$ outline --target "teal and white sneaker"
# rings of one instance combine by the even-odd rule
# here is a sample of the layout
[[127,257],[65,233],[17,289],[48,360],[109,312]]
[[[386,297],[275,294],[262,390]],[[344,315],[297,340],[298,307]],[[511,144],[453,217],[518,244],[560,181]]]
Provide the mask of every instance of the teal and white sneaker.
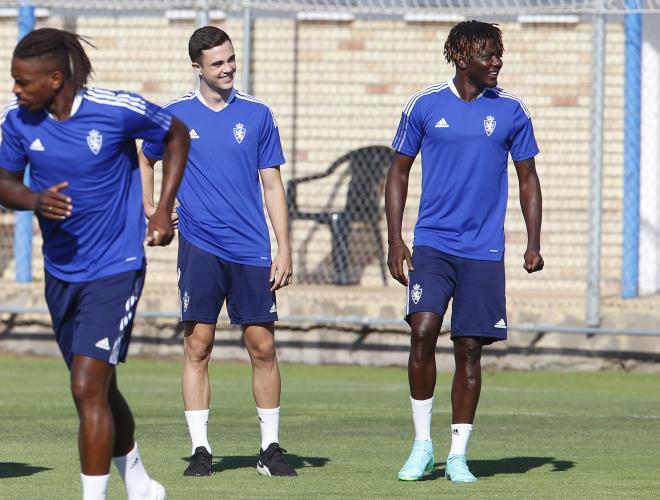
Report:
[[420,480],[425,472],[430,473],[433,469],[435,464],[434,460],[432,440],[415,440],[412,450],[406,462],[398,474],[398,479],[405,481],[415,481]]
[[468,482],[476,482],[477,478],[471,473],[467,465],[465,455],[448,455],[445,473],[445,477],[453,482],[459,482],[463,483]]

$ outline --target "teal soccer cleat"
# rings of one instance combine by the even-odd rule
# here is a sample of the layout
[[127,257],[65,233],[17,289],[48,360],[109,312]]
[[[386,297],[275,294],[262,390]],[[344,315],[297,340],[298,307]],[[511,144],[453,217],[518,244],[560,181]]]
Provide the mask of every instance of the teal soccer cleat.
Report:
[[465,455],[448,455],[445,473],[445,477],[453,482],[459,482],[463,483],[468,482],[476,482],[477,478],[471,473],[467,465]]
[[425,472],[431,472],[435,464],[433,453],[433,446],[431,440],[415,440],[412,450],[406,462],[398,474],[398,479],[405,481],[415,481],[420,480]]

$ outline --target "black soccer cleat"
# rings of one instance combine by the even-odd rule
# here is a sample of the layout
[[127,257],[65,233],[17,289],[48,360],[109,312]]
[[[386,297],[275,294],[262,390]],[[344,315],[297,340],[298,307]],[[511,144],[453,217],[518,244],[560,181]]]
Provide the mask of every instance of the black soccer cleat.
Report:
[[212,473],[212,456],[204,446],[198,446],[195,450],[194,454],[190,457],[190,461],[189,465],[184,472],[184,476],[210,476]]
[[256,467],[258,472],[263,475],[270,476],[297,476],[296,472],[290,465],[284,456],[286,450],[280,447],[279,443],[271,443],[266,450],[260,450],[259,456],[259,460]]

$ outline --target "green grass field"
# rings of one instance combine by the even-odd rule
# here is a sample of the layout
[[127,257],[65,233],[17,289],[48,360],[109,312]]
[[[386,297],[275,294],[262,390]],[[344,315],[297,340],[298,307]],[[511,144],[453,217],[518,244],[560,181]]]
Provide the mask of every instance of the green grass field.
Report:
[[[259,431],[250,390],[250,371],[247,365],[215,362],[212,367],[213,411],[209,431],[214,450],[216,474],[207,478],[184,478],[182,474],[190,446],[182,410],[178,362],[131,359],[119,372],[119,383],[135,414],[141,451],[150,473],[168,488],[169,499],[304,498],[409,498],[463,496],[482,498],[660,498],[660,375],[625,373],[498,372],[485,374],[481,401],[469,452],[472,469],[481,481],[474,484],[454,485],[444,479],[444,466],[449,440],[449,374],[439,375],[433,421],[437,465],[429,479],[417,483],[398,482],[395,477],[413,442],[405,369],[390,368],[283,366],[283,411],[280,438],[300,476],[288,479],[261,477],[255,470]],[[68,374],[61,360],[9,357],[0,357],[0,499],[80,499],[76,438],[77,418],[68,391]],[[119,475],[113,469],[108,498],[125,498]]]

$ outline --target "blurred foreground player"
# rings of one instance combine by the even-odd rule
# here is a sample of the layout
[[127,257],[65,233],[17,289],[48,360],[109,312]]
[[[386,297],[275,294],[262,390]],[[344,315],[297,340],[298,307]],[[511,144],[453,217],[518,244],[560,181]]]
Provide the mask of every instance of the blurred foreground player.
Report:
[[[435,466],[430,432],[433,397],[436,380],[435,348],[449,300],[453,298],[451,332],[456,366],[451,393],[452,408],[451,443],[445,474],[453,482],[472,482],[477,480],[467,467],[466,452],[481,388],[480,359],[483,345],[506,339],[507,325],[505,305],[504,222],[507,200],[507,161],[510,153],[519,179],[520,200],[528,235],[523,267],[530,273],[543,269],[540,245],[542,197],[534,160],[538,152],[529,111],[519,98],[496,87],[504,50],[501,31],[496,25],[469,20],[451,28],[444,50],[446,61],[455,65],[456,73],[453,79],[430,87],[414,95],[405,106],[393,144],[396,154],[388,174],[386,189],[386,209],[389,247],[388,264],[393,277],[408,288],[406,318],[412,330],[408,370],[415,435],[413,450],[398,475],[400,480],[418,480]],[[422,188],[412,256],[402,237],[401,228],[411,166],[421,149],[422,159]],[[406,277],[404,261],[410,271]]]
[[[0,203],[12,210],[34,210],[42,232],[47,301],[58,345],[71,373],[71,389],[80,419],[78,442],[84,500],[105,499],[111,458],[121,473],[129,500],[165,498],[165,488],[147,475],[134,438],[134,419],[117,386],[115,365],[126,358],[134,315],[145,277],[145,225],[142,211],[140,178],[135,138],[166,143],[166,165],[160,207],[148,222],[148,245],[167,245],[174,236],[170,216],[185,164],[189,141],[186,127],[166,112],[135,94],[85,87],[92,68],[77,35],[60,30],[46,28],[31,32],[15,46],[11,67],[14,95],[1,119],[2,141],[0,148]],[[30,163],[30,188],[23,184],[24,169]]]
[[[289,284],[292,274],[291,248],[289,242],[287,205],[279,168],[284,162],[277,124],[270,108],[264,103],[234,88],[236,61],[233,44],[225,32],[211,25],[196,29],[189,40],[189,55],[200,82],[200,88],[168,103],[164,107],[188,126],[191,143],[186,171],[178,193],[179,249],[177,268],[181,318],[184,325],[184,357],[182,383],[185,414],[192,443],[192,452],[185,476],[209,476],[212,472],[212,451],[207,435],[210,401],[208,365],[214,342],[217,318],[225,300],[231,323],[241,325],[244,340],[252,365],[252,386],[261,432],[261,447],[257,464],[258,473],[269,476],[295,476],[296,472],[286,460],[285,451],[279,444],[279,426],[281,379],[275,351],[274,326],[277,316],[275,291]],[[145,142],[140,157],[143,178],[145,211],[149,218],[153,212],[153,166],[163,156],[162,143]],[[271,260],[270,238],[263,208],[265,204],[278,245],[276,257]]]

